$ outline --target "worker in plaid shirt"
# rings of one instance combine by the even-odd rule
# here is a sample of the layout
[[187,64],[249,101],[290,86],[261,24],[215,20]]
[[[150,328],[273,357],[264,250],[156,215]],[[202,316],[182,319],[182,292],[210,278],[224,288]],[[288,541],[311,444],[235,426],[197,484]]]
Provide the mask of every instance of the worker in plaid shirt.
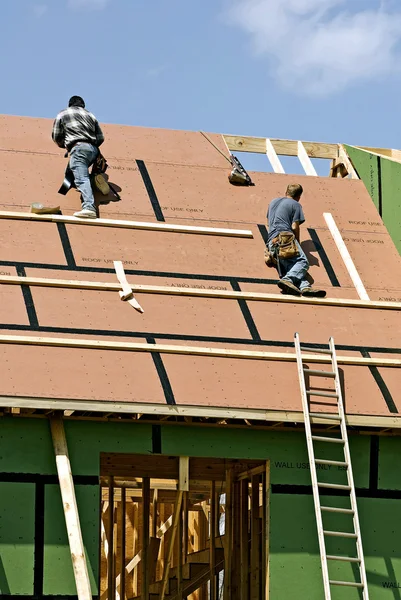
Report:
[[85,102],[80,96],[74,96],[70,98],[68,107],[57,115],[53,125],[52,136],[53,141],[61,148],[66,148],[70,156],[69,166],[74,176],[75,185],[81,194],[82,208],[73,216],[84,218],[97,218],[94,198],[89,175],[89,168],[95,161],[99,152],[98,147],[104,142],[104,136],[95,116],[85,109]]

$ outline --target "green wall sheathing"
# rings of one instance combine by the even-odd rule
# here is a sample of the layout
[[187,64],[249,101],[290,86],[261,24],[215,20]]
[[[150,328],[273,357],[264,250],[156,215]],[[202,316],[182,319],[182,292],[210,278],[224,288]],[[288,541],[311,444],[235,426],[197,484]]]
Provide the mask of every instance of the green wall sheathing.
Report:
[[[78,477],[76,484],[77,500],[93,593],[97,593],[99,549],[99,489],[98,482],[100,452],[152,453],[153,443],[162,448],[162,454],[235,458],[270,458],[272,483],[271,510],[271,600],[284,600],[295,597],[300,600],[322,600],[322,588],[315,518],[304,434],[300,432],[279,432],[258,430],[180,426],[115,423],[71,421],[65,423],[73,473]],[[371,600],[401,599],[396,586],[401,585],[401,491],[401,438],[375,438],[350,435],[350,443],[356,484],[359,491],[359,505]],[[43,590],[44,595],[72,595],[76,593],[50,435],[47,420],[2,418],[0,422],[0,444],[1,470],[4,478],[39,478],[45,488]],[[0,594],[33,595],[35,517],[35,483],[0,482]],[[329,552],[353,555],[352,542],[329,539]],[[325,526],[335,529],[349,529],[348,516],[328,514]],[[338,469],[321,470],[319,479],[340,483],[345,481],[345,472]],[[331,564],[331,576],[340,579],[350,579],[349,564]],[[354,590],[337,589],[333,600],[357,600]],[[338,506],[345,505],[346,499],[339,497],[324,498],[324,503]],[[319,454],[325,456],[323,446]]]
[[0,482],[0,594],[24,594],[29,595],[33,594],[34,566],[34,547],[35,515],[34,511],[35,499],[35,488],[33,484],[26,483]]
[[[55,485],[46,485],[45,498],[44,542],[45,546],[44,555],[44,585],[43,590],[45,595],[75,595],[76,591],[68,541],[59,486]],[[100,492],[99,487],[87,485],[76,485],[75,487],[81,526],[84,533],[86,554],[89,574],[91,581],[92,589],[96,591],[98,578],[98,554],[99,532],[99,514]]]
[[399,252],[401,253],[401,164],[387,158],[375,155],[361,149],[346,145],[345,147],[354,167],[368,190],[376,207],[381,214],[383,221]]

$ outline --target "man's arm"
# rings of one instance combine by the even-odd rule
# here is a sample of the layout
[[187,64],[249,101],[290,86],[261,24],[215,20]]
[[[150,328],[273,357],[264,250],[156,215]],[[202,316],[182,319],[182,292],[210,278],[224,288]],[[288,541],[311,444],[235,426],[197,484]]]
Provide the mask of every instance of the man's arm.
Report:
[[60,117],[58,116],[57,116],[53,124],[52,134],[52,138],[55,143],[61,148],[65,148],[65,143],[64,128]]
[[300,242],[300,224],[298,221],[292,223],[292,230],[294,234],[297,241]]
[[104,135],[101,129],[97,120],[96,120],[95,124],[96,144],[98,148],[104,141]]

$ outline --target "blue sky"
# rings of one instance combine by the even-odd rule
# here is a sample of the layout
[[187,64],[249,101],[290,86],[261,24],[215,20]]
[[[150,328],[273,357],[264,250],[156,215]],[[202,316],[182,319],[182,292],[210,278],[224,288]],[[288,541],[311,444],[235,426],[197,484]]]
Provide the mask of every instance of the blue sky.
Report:
[[401,94],[401,8],[399,1],[359,0],[143,0],[14,0],[3,7],[0,46],[2,82],[0,113],[52,117],[65,106],[70,94],[81,94],[100,121],[136,125],[320,141],[401,148],[400,98]]

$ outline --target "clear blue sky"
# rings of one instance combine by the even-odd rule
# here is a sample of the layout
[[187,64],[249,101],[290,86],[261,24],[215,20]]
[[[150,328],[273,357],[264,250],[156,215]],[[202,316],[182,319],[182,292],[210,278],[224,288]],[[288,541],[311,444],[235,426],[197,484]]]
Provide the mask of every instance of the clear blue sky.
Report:
[[392,147],[401,148],[400,98],[401,94],[401,7],[398,0],[205,0],[198,2],[192,0],[13,0],[2,7],[2,31],[0,39],[2,86],[0,98],[0,113],[47,117],[52,117],[65,106],[70,94],[81,94],[100,121],[133,125],[222,132],[250,135]]

